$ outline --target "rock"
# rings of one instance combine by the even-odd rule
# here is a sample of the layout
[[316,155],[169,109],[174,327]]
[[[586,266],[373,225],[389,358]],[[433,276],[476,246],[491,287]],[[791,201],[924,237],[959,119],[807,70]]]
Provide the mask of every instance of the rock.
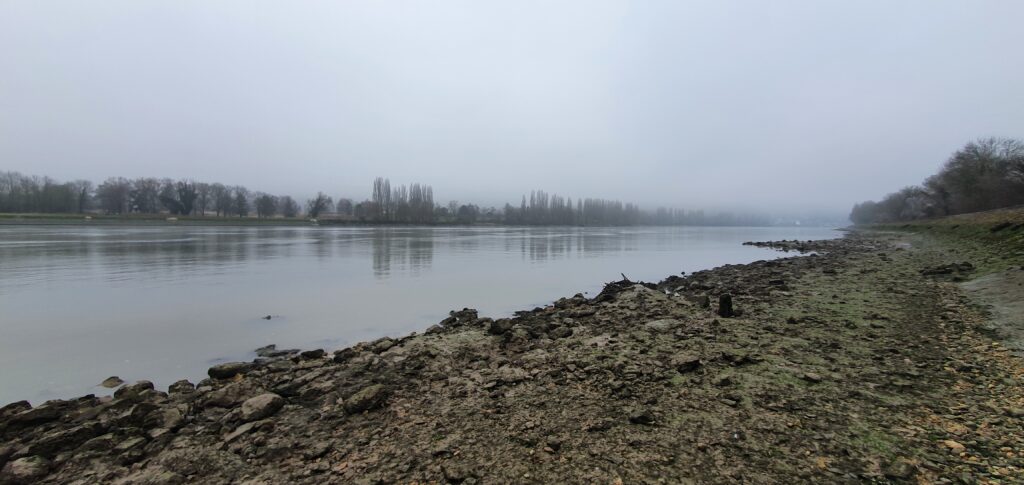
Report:
[[61,408],[55,404],[45,403],[41,405],[13,415],[10,420],[16,423],[29,424],[38,423],[55,420],[61,416]]
[[941,444],[952,452],[957,454],[965,451],[966,450],[965,446],[958,442],[953,440],[944,440]]
[[249,387],[240,382],[235,382],[214,391],[210,392],[205,402],[205,406],[231,407],[245,400],[247,396],[251,396],[255,393]]
[[120,399],[129,399],[133,400],[138,398],[146,391],[154,390],[154,384],[150,381],[142,380],[144,381],[138,381],[132,384],[124,386],[116,390],[113,397]]
[[312,350],[304,351],[299,354],[301,358],[306,360],[319,359],[323,358],[327,354],[323,349],[316,349]]
[[630,423],[634,424],[645,425],[649,425],[654,424],[656,420],[653,414],[650,410],[639,410],[641,411],[636,411],[630,414],[629,419]]
[[81,451],[108,451],[115,446],[117,441],[115,433],[108,433],[89,440],[82,445],[79,449]]
[[39,456],[28,456],[13,461],[6,464],[0,473],[0,482],[16,484],[22,484],[33,483],[45,477],[49,472],[51,464],[47,459]]
[[505,365],[497,369],[495,373],[497,380],[505,384],[512,384],[526,380],[530,378],[530,374],[525,369]]
[[670,361],[672,366],[680,373],[688,373],[697,370],[702,364],[701,358],[696,355],[688,353],[677,353]]
[[722,294],[719,298],[719,302],[718,315],[724,318],[729,318],[734,316],[735,314],[733,307],[732,296],[729,294]]
[[69,429],[58,428],[43,435],[30,444],[28,450],[29,454],[51,457],[60,451],[76,448],[80,445],[101,434],[105,431],[102,426],[97,423],[90,424],[73,427]]
[[130,464],[138,461],[144,456],[144,448],[147,442],[147,438],[136,436],[129,437],[120,442],[113,450],[114,454],[119,455],[119,459],[122,464]]
[[682,325],[680,321],[673,319],[660,319],[645,323],[644,327],[649,330],[655,332],[667,332],[673,330],[676,326]]
[[1024,417],[1024,408],[1010,407],[1011,408],[1006,408],[1005,412],[1007,416],[1015,418],[1020,418]]
[[345,363],[355,357],[359,352],[353,348],[349,347],[350,348],[341,349],[334,352],[333,361],[337,363]]
[[487,333],[494,335],[502,335],[509,332],[513,328],[514,324],[513,320],[507,319],[499,319],[491,322],[487,328]]
[[169,394],[184,394],[193,392],[196,386],[187,380],[179,380],[169,386],[168,391]]
[[248,422],[263,419],[274,414],[284,406],[285,402],[284,398],[274,393],[265,393],[249,399],[244,402],[241,407],[241,420]]
[[214,379],[227,379],[235,377],[236,375],[248,373],[255,368],[254,364],[247,362],[230,362],[216,365],[208,369],[208,375]]
[[439,325],[435,324],[436,325],[432,325],[425,330],[424,333],[429,335],[431,334],[435,334],[440,333],[443,331],[443,327]]
[[23,400],[8,404],[0,408],[0,418],[20,413],[31,409],[31,404],[27,401]]
[[175,408],[169,408],[162,411],[161,417],[162,419],[162,427],[171,430],[177,430],[184,424],[184,417],[179,409]]
[[567,338],[573,335],[573,328],[566,326],[559,326],[550,331],[549,334],[552,339],[556,339]]
[[818,383],[822,381],[822,377],[818,374],[810,372],[802,374],[802,379],[809,382],[814,383]]
[[254,350],[255,354],[260,357],[270,357],[276,350],[276,344],[271,344],[258,348]]
[[388,337],[384,337],[371,344],[370,348],[372,352],[377,353],[382,353],[388,350],[397,344],[395,340]]
[[384,402],[387,396],[387,389],[382,384],[376,384],[365,387],[344,401],[344,409],[350,414],[355,414],[375,409],[381,406]]
[[119,386],[125,382],[117,376],[111,376],[101,382],[100,386],[107,388],[114,388]]
[[916,470],[914,466],[903,459],[896,459],[887,464],[882,470],[883,474],[888,478],[893,479],[900,479],[904,480],[912,477],[916,474]]
[[703,295],[699,298],[698,302],[698,306],[703,309],[707,309],[710,308],[711,302],[710,297],[707,295]]
[[224,436],[223,440],[229,444],[250,431],[260,423],[254,422],[248,422],[239,426],[234,430],[228,434]]
[[303,457],[309,460],[321,458],[334,448],[331,443],[327,441],[318,441],[311,444],[311,445],[302,452]]

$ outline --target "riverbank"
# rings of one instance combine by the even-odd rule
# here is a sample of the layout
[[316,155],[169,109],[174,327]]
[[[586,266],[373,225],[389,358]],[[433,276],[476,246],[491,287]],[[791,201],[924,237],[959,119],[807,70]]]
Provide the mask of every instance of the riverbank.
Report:
[[652,284],[617,281],[592,299],[579,295],[505,319],[480,318],[474,310],[461,310],[420,335],[370,342],[334,352],[261,349],[257,361],[216,366],[202,383],[177,382],[165,394],[144,381],[120,387],[112,398],[87,397],[35,406],[15,403],[0,410],[0,457],[4,479],[61,483],[181,483],[187,481],[269,483],[355,482],[546,483],[820,483],[877,481],[1007,483],[1022,480],[1024,402],[1022,361],[991,331],[991,318],[962,286],[994,274],[1021,272],[1020,231],[1009,226],[993,233],[987,219],[952,236],[922,224],[857,231],[839,240],[774,244],[777,249],[813,252],[778,260],[726,266]]

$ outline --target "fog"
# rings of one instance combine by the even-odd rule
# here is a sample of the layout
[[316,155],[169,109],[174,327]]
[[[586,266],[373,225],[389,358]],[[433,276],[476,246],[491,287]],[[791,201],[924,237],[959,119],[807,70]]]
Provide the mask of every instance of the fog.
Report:
[[6,1],[0,3],[0,168],[62,179],[155,176],[243,184],[253,189],[304,197],[319,190],[356,199],[368,197],[373,176],[383,175],[398,183],[423,182],[433,185],[437,197],[498,206],[536,188],[573,197],[604,197],[674,207],[848,212],[851,205],[921,181],[966,141],[984,136],[1020,136],[1024,121],[1023,3],[1006,1],[828,2],[637,2],[425,1],[421,2],[113,1]]

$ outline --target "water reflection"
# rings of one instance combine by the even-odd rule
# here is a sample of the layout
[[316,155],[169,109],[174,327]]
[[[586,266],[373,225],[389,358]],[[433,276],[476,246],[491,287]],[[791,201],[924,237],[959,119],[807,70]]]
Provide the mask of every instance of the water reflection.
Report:
[[[415,227],[345,228],[205,228],[200,227],[54,229],[29,227],[19,229],[5,228],[0,243],[0,267],[7,275],[0,280],[0,292],[40,281],[83,278],[100,271],[111,281],[130,281],[137,278],[153,281],[178,280],[194,273],[219,274],[252,261],[287,259],[306,251],[323,261],[369,253],[374,277],[387,279],[395,274],[417,276],[430,269],[437,251],[485,256],[489,254],[520,254],[523,260],[535,263],[570,257],[593,257],[613,252],[636,251],[639,239],[651,236],[634,230],[563,228],[419,228]],[[662,243],[672,244],[678,241],[669,240]]]

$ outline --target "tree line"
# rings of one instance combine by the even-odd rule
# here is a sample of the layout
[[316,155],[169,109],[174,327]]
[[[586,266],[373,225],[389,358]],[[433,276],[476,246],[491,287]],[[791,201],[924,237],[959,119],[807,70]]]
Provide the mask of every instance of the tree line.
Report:
[[865,224],[904,221],[982,211],[1024,204],[1024,141],[1006,138],[986,138],[970,142],[952,154],[937,173],[927,178],[921,185],[909,186],[888,195],[879,201],[869,201],[856,204],[851,211],[850,220],[857,224]]
[[0,213],[99,213],[111,215],[146,214],[166,214],[175,216],[256,217],[262,219],[278,217],[290,218],[303,217],[330,222],[401,223],[410,224],[478,224],[612,226],[647,225],[767,225],[766,219],[725,213],[710,215],[703,212],[661,208],[654,211],[642,211],[637,204],[597,198],[572,198],[537,190],[523,196],[518,207],[507,203],[501,209],[451,201],[444,205],[435,202],[433,187],[425,184],[392,185],[389,179],[378,176],[372,183],[369,199],[357,202],[345,197],[334,198],[322,192],[300,204],[290,196],[253,191],[243,186],[168,179],[110,177],[98,185],[86,180],[61,183],[47,177],[27,176],[14,172],[0,172]]

